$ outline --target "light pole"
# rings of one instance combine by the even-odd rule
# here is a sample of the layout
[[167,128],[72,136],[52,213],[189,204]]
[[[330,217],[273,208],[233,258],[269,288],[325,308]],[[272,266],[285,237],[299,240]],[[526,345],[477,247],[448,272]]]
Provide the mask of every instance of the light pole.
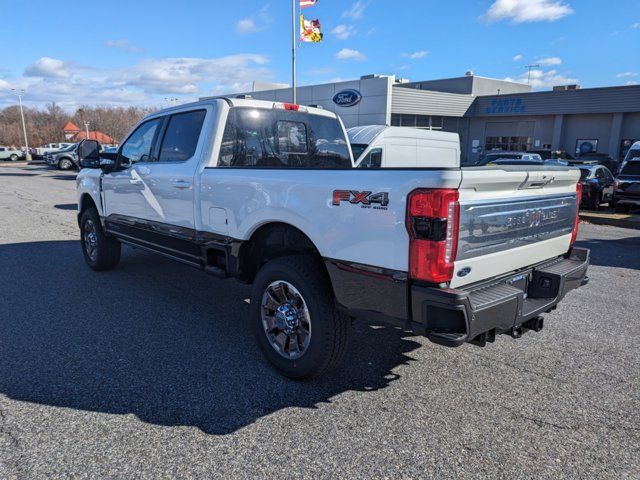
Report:
[[89,128],[90,122],[86,121],[87,122],[84,122],[86,134],[86,139],[89,140]]
[[24,116],[22,103],[21,99],[26,93],[24,89],[18,90],[12,87],[12,93],[18,97],[19,101],[21,117],[26,150],[25,157],[26,161],[32,161],[29,149],[27,133],[26,129],[26,125]]

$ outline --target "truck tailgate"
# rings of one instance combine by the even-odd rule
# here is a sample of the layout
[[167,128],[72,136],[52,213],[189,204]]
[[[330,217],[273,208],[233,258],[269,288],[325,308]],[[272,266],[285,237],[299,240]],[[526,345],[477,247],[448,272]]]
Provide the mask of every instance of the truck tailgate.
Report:
[[564,254],[568,251],[578,207],[577,202],[576,186],[579,176],[578,170],[561,167],[500,167],[463,168],[460,189],[460,222],[457,254],[451,287],[456,288],[505,274]]

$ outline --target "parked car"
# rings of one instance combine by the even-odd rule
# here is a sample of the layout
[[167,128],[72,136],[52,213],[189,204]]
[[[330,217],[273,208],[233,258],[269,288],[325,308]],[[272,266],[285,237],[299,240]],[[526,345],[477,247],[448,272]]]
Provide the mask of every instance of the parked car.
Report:
[[590,209],[599,210],[602,203],[607,203],[612,201],[615,187],[615,179],[609,170],[605,167],[600,165],[579,166],[581,174],[580,182],[583,186],[582,191],[582,205]]
[[0,147],[0,160],[4,160],[17,161],[25,158],[25,154],[23,151],[10,147]]
[[52,143],[46,144],[42,146],[31,149],[31,154],[35,157],[40,158],[44,158],[44,155],[47,153],[53,152],[68,148],[73,143],[62,142],[64,143]]
[[524,152],[491,152],[487,154],[480,160],[479,165],[483,166],[488,165],[543,165],[544,162],[538,153],[536,154]]
[[618,170],[618,163],[607,154],[592,153],[581,155],[568,161],[569,165],[575,166],[590,165],[597,164],[602,165],[606,167],[615,175]]
[[543,160],[558,160],[562,161],[574,159],[571,155],[566,152],[562,150],[539,149],[537,150],[528,150],[527,153],[531,153],[540,155]]
[[47,164],[55,167],[61,170],[69,170],[78,166],[77,148],[78,144],[77,143],[71,145],[65,149],[53,152],[49,152],[45,154],[44,159]]
[[445,168],[459,165],[460,151],[460,143],[458,134],[405,127],[393,127],[377,125],[353,127],[347,130],[356,167],[361,168],[393,168],[397,167],[410,168]]
[[[612,203],[616,212],[629,212],[632,208],[636,208],[640,207],[640,155],[636,157],[633,153],[630,157],[628,154],[616,179],[616,185]],[[637,152],[640,153],[640,147]]]
[[77,179],[78,222],[85,261],[92,270],[110,270],[118,265],[122,243],[151,251],[220,277],[233,277],[252,285],[248,323],[238,319],[238,328],[250,327],[263,354],[281,374],[297,379],[320,375],[339,363],[346,353],[352,317],[376,318],[424,334],[432,341],[452,348],[470,341],[482,346],[504,332],[516,338],[528,330],[539,331],[543,326],[542,313],[551,311],[569,290],[585,285],[590,251],[575,246],[581,186],[576,168],[461,168],[459,157],[455,166],[444,168],[355,169],[343,122],[333,112],[305,106],[235,98],[214,98],[155,112],[136,125],[115,154],[99,153],[97,141],[85,140],[77,148],[82,168]]

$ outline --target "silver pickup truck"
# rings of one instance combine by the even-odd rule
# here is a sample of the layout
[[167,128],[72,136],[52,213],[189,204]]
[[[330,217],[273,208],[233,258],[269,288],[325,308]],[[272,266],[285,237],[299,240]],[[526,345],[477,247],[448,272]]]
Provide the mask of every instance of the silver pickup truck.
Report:
[[[590,252],[573,246],[578,231],[579,171],[562,167],[492,167],[460,168],[459,157],[446,154],[447,165],[427,168],[356,169],[343,123],[333,113],[310,107],[237,98],[216,98],[153,113],[136,126],[114,154],[100,154],[96,142],[84,141],[77,150],[83,168],[77,177],[78,219],[86,263],[97,272],[117,267],[121,243],[148,250],[220,277],[233,277],[253,285],[250,320],[238,318],[238,324],[248,321],[266,358],[283,374],[296,379],[319,375],[340,362],[345,353],[352,318],[362,316],[379,319],[426,336],[432,341],[454,347],[470,342],[484,346],[502,332],[516,337],[528,330],[538,331],[543,327],[542,313],[551,311],[569,291],[585,283]],[[434,147],[415,143],[408,155],[435,155]]]

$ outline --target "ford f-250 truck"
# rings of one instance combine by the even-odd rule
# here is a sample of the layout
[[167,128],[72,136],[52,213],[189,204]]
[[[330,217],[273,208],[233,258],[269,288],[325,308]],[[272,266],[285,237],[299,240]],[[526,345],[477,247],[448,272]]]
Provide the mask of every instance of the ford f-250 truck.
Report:
[[[214,98],[153,113],[136,126],[114,154],[100,154],[96,142],[84,141],[78,149],[83,168],[77,177],[78,217],[84,256],[89,266],[98,271],[117,267],[122,243],[148,250],[220,277],[233,277],[252,284],[250,323],[263,354],[283,375],[299,379],[321,374],[338,363],[345,353],[352,319],[363,316],[401,326],[442,345],[456,347],[468,342],[484,345],[502,332],[517,337],[527,330],[539,331],[544,326],[540,313],[552,311],[567,292],[586,283],[589,251],[573,246],[578,231],[579,171],[561,167],[460,167],[459,159],[447,159],[447,164],[415,169],[355,169],[343,123],[335,114],[315,108],[241,98]],[[417,154],[430,155],[428,148]]]

